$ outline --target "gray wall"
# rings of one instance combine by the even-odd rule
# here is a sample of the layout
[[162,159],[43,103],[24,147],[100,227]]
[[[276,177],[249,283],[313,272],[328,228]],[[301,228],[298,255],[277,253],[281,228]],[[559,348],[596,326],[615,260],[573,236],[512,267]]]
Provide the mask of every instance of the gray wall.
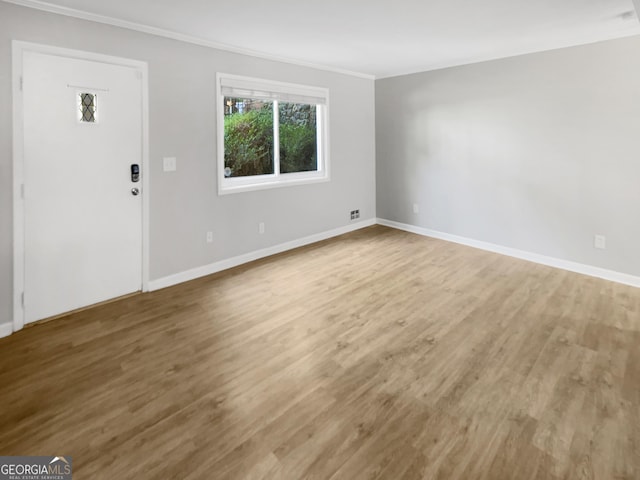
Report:
[[[0,323],[11,321],[12,300],[12,182],[11,43],[13,39],[53,45],[142,60],[149,63],[150,110],[151,216],[151,280],[256,250],[347,225],[351,209],[360,209],[362,220],[375,218],[375,182],[374,81],[205,48],[123,29],[37,11],[0,2]],[[330,91],[331,182],[326,183],[217,196],[216,168],[215,75],[217,71],[283,81],[328,87]],[[177,156],[178,172],[162,173],[162,156]],[[205,231],[214,231],[214,243],[206,244]],[[265,235],[258,235],[258,224],[262,220],[266,225]]]
[[[378,217],[486,242],[640,276],[640,36],[624,39],[376,81],[377,212]],[[607,250],[596,250],[593,246],[594,233],[607,235]],[[412,204],[419,203],[420,213],[412,213]]]

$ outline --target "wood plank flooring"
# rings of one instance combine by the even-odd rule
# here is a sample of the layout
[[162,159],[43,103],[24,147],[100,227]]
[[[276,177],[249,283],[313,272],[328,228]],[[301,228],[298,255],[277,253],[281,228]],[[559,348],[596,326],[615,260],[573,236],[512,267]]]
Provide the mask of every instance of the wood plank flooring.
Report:
[[131,297],[34,326],[0,341],[0,455],[72,455],[75,479],[551,479],[640,479],[640,290],[454,244],[376,226],[161,291]]

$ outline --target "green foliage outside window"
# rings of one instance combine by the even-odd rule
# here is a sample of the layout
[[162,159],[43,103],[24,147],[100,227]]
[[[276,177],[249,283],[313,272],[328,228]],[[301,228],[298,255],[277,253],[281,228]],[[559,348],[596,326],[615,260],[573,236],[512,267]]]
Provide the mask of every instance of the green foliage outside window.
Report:
[[284,103],[279,105],[280,135],[280,167],[281,173],[287,173],[317,170],[316,117],[316,110],[315,105]]
[[[273,103],[259,103],[241,99],[226,99],[228,107],[224,120],[225,177],[237,177],[270,174],[274,174],[274,148]],[[316,113],[315,105],[280,103],[279,108],[279,125],[280,173],[304,172],[317,170],[317,146]]]
[[224,136],[225,164],[226,176],[234,177],[255,175],[274,174],[273,117],[272,104],[268,103],[258,109],[226,115],[224,119]]

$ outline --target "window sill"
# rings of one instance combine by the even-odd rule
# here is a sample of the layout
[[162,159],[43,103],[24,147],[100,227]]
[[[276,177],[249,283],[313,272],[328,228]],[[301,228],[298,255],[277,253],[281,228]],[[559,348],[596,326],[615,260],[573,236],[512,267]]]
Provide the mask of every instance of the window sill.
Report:
[[330,179],[328,174],[320,176],[314,176],[296,177],[287,179],[283,179],[282,176],[275,180],[251,183],[229,184],[232,182],[222,182],[227,184],[220,184],[218,187],[218,195],[225,195],[253,191],[271,189],[302,185],[328,182]]

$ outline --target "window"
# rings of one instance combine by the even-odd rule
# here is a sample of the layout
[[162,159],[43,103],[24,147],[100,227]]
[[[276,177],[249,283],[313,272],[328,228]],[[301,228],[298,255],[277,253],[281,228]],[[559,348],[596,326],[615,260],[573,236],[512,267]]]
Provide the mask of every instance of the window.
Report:
[[78,93],[78,121],[85,123],[96,123],[97,119],[97,95],[90,93]]
[[327,125],[328,91],[323,88],[276,82],[232,75],[218,74],[218,189],[220,194],[329,180],[327,137]]

